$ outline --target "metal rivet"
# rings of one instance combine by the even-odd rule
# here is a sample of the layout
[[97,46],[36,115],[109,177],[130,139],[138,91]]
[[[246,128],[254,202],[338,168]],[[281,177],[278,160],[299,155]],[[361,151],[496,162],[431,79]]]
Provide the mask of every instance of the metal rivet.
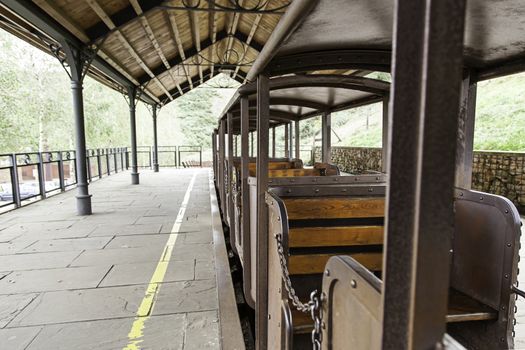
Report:
[[480,200],[483,200],[484,199],[482,195],[480,198]]
[[326,269],[325,272],[325,276],[330,276],[330,270]]
[[507,308],[504,306],[502,306],[501,309],[504,310]]
[[271,314],[268,314],[268,320],[271,320]]
[[460,194],[461,198],[463,195],[462,191]]
[[326,325],[324,321],[322,323],[322,328],[325,329],[326,329]]
[[288,188],[287,193],[291,193],[292,191],[293,190],[289,189]]
[[505,213],[508,214],[510,212],[507,210],[505,210]]
[[315,193],[319,193],[320,190],[319,189],[315,189]]
[[511,243],[507,243],[507,247],[511,247]]
[[510,275],[506,274],[504,276],[507,280],[509,276]]
[[351,282],[351,286],[352,288],[356,288],[357,286],[357,282],[356,281],[352,279]]
[[500,342],[504,342],[506,340],[503,338],[504,337],[500,338]]

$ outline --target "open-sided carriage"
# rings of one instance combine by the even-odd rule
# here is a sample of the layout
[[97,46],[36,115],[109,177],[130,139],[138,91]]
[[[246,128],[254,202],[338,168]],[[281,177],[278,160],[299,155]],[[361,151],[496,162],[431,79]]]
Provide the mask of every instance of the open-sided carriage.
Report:
[[[260,349],[302,349],[310,346],[326,349],[423,349],[434,348],[513,349],[513,331],[517,288],[520,218],[514,205],[507,198],[471,190],[471,177],[477,81],[525,70],[523,40],[525,36],[525,2],[509,0],[495,2],[486,0],[373,1],[295,1],[286,12],[248,74],[248,81],[227,107],[213,136],[215,177],[234,249],[242,261],[245,300],[255,309],[256,346]],[[330,163],[330,112],[383,101],[383,174],[371,175],[306,173],[299,164],[299,121],[314,116],[323,116],[323,163]],[[270,127],[295,123],[294,141],[286,134],[287,159],[270,158]],[[376,71],[392,73],[392,84],[365,76]],[[250,158],[249,132],[257,131],[257,158]],[[240,135],[240,155],[233,153],[233,135]]]

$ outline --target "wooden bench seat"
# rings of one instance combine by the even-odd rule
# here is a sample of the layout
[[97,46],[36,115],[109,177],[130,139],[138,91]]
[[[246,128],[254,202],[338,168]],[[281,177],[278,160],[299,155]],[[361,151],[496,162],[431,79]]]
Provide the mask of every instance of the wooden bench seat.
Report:
[[[383,224],[385,209],[385,197],[372,191],[370,195],[360,196],[322,195],[307,197],[284,196],[278,197],[274,195],[275,201],[280,203],[280,214],[283,219],[276,220],[270,231],[270,238],[276,232],[281,232],[289,271],[295,291],[301,300],[306,301],[311,291],[321,289],[323,272],[329,259],[337,255],[349,255],[368,269],[380,274],[382,269]],[[269,275],[273,277],[269,285],[269,309],[276,313],[282,299],[287,299],[286,291],[278,286],[282,283],[280,270],[271,270],[278,265],[274,242],[270,242]],[[312,329],[312,324],[309,314],[297,313],[291,309],[295,348],[301,348]],[[278,326],[273,326],[270,320],[269,329],[270,338],[273,331],[278,332]],[[270,209],[272,219],[277,214]],[[384,187],[383,183],[370,186]],[[348,185],[349,188],[357,185]]]
[[[288,266],[290,274],[295,275],[322,274],[326,264],[330,257],[342,254],[340,253],[333,253],[331,254],[320,254],[290,255],[288,261]],[[371,271],[381,272],[382,268],[382,253],[354,253],[352,254],[346,254],[353,258]]]
[[[464,294],[453,289],[450,289],[449,294],[449,304],[446,318],[446,322],[449,323],[475,321],[497,319],[497,312],[494,310]],[[294,333],[299,334],[309,334],[313,329],[313,322],[309,313],[304,313],[294,309],[292,312],[292,318]]]

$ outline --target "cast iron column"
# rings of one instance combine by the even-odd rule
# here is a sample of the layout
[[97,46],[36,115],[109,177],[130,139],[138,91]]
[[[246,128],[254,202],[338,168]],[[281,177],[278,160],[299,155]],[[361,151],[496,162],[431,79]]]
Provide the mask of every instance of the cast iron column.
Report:
[[137,89],[134,85],[133,87],[128,87],[128,93],[130,113],[131,142],[131,184],[139,184],[138,161],[137,153],[136,130],[136,97]]
[[156,104],[151,107],[153,107],[152,111],[153,125],[153,168],[154,172],[159,172],[158,155],[158,147],[157,126],[157,111],[158,105]]
[[331,163],[331,117],[330,113],[324,113],[322,116],[322,163]]
[[265,198],[268,187],[269,120],[270,116],[269,91],[269,77],[264,75],[259,75],[257,79],[257,169],[256,167],[257,195],[256,205],[257,219],[256,238],[257,248],[256,263],[257,269],[256,282],[257,280],[256,299],[256,315],[255,326],[257,343],[255,349],[262,350],[267,348],[268,297],[268,292],[267,288],[268,282],[268,209]]
[[284,156],[285,158],[289,158],[290,157],[289,148],[289,125],[287,122],[284,126]]
[[295,130],[294,134],[295,148],[295,157],[296,159],[300,159],[300,129],[299,120],[298,120],[294,122],[294,126]]
[[75,129],[75,144],[77,187],[77,192],[76,199],[78,215],[92,215],[91,196],[89,193],[88,186],[85,127],[84,120],[83,93],[83,84],[84,72],[88,63],[82,59],[82,50],[65,41],[61,43],[66,55],[67,62],[69,66],[73,101],[73,110]]
[[381,172],[386,173],[387,169],[388,147],[389,142],[388,137],[388,116],[389,106],[388,108],[389,100],[389,96],[384,96],[382,104],[382,114],[383,112],[382,119],[382,141],[381,164]]

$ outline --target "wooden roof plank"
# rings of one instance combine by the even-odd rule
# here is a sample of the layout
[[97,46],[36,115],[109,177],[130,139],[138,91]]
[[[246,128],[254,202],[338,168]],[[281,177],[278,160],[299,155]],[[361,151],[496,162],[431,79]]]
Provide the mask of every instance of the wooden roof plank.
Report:
[[[150,25],[146,16],[141,16],[144,14],[142,10],[141,6],[138,0],[129,0],[132,6],[137,14],[140,18],[141,23],[149,39],[158,55],[163,63],[170,74],[177,87],[181,92],[180,87],[172,75],[170,70],[171,66],[166,58],[158,41]],[[168,91],[168,96],[171,100],[172,98]]]
[[[182,45],[182,41],[180,37],[180,31],[179,33],[177,22],[174,14],[172,11],[168,11],[168,18],[171,25],[171,28],[173,36],[175,42],[180,56],[182,60],[185,60],[186,58],[183,46]],[[182,67],[186,76],[187,80],[187,81],[193,89],[193,84],[185,66]]]
[[129,41],[120,30],[116,28],[115,24],[105,11],[96,0],[85,0],[92,9],[101,19],[105,23],[108,28],[112,29],[116,29],[115,34],[119,40],[129,53],[135,60],[139,65],[159,86],[170,99],[171,97],[169,92],[159,79],[154,75],[144,61],[140,56],[135,50]]
[[[194,11],[190,11],[186,12],[188,13],[190,24],[191,33],[194,45],[195,49],[196,47],[197,52],[201,52],[200,37],[200,33],[199,22],[198,17]],[[203,76],[202,67],[199,63],[198,68],[201,85],[203,82]]]
[[[128,6],[113,14],[108,17],[118,29],[135,21],[140,17],[145,15],[159,6],[165,1],[162,0],[137,0],[143,12],[141,16],[137,16],[136,12],[132,5]],[[108,28],[103,21],[102,21],[86,29],[85,31],[91,41],[94,41],[111,34],[113,29],[108,29]]]
[[[212,44],[216,42],[217,24],[216,22],[215,11],[212,10],[215,8],[215,4],[211,1],[207,3],[210,10],[211,10],[208,15],[208,30]],[[210,62],[215,62],[214,58],[215,52],[215,47],[213,44],[210,53],[209,58]],[[211,65],[210,79],[213,77],[214,73],[214,65]]]
[[[246,44],[250,44],[259,26],[259,24],[262,18],[262,14],[257,14],[247,38],[246,39]],[[240,67],[238,64],[234,72],[233,76],[234,80],[239,71]],[[245,49],[239,63],[243,62],[246,56],[246,51]],[[263,9],[266,9],[268,2],[264,4]]]

